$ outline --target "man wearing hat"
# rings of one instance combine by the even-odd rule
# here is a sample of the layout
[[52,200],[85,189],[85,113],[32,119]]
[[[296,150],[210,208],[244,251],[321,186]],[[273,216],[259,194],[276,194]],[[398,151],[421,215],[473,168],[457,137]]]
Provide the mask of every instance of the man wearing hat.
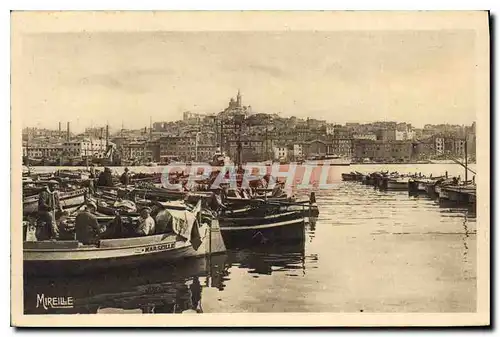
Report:
[[150,216],[151,210],[149,207],[145,207],[141,209],[140,214],[139,222],[138,226],[136,230],[136,233],[141,236],[145,236],[149,235],[154,234],[155,230],[155,223],[154,219]]
[[98,179],[97,186],[104,187],[113,187],[113,181],[111,169],[109,167],[105,167],[104,171],[100,174]]
[[82,243],[87,245],[96,243],[99,238],[99,235],[101,231],[101,226],[100,226],[94,213],[96,212],[97,206],[95,202],[91,200],[86,202],[86,206],[83,211],[78,214],[75,219],[75,239]]
[[126,167],[124,170],[124,171],[120,178],[120,182],[125,186],[129,185],[130,184],[130,180],[129,169]]
[[38,203],[38,214],[40,225],[37,235],[38,240],[44,240],[55,239],[58,237],[59,233],[58,227],[56,223],[56,212],[62,212],[62,207],[59,200],[59,196],[57,190],[59,182],[55,180],[50,180],[45,189],[40,192]]
[[227,206],[224,205],[221,194],[222,193],[222,189],[220,187],[216,187],[218,188],[215,188],[210,201],[210,208],[214,211],[218,212],[218,211],[227,209]]

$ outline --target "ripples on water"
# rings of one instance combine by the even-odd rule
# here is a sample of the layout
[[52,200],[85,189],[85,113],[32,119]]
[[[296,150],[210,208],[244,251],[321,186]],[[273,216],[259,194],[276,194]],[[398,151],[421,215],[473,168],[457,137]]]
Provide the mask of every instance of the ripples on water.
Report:
[[[103,313],[136,313],[230,312],[470,312],[476,309],[476,216],[471,210],[455,208],[443,208],[425,196],[411,197],[405,192],[382,192],[354,182],[340,182],[328,191],[316,191],[321,215],[307,225],[306,241],[301,245],[271,250],[258,249],[227,252],[218,256],[181,261],[174,266],[151,267],[90,277],[25,280],[25,313]],[[36,307],[36,296],[39,292],[54,296],[73,296],[76,308],[45,311]]]

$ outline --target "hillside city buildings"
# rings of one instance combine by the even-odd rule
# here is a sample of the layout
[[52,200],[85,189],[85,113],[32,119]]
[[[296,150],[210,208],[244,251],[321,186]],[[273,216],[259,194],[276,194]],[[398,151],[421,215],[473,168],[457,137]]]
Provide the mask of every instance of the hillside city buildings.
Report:
[[58,159],[60,164],[67,158],[105,158],[112,155],[116,162],[127,165],[144,164],[149,162],[166,163],[172,161],[210,161],[217,148],[221,148],[234,159],[240,150],[243,161],[257,161],[270,160],[293,161],[305,159],[310,156],[330,154],[349,158],[354,162],[403,162],[464,157],[466,152],[471,161],[475,159],[476,137],[475,122],[468,126],[444,124],[438,125],[426,125],[422,128],[415,128],[411,124],[400,122],[347,123],[342,125],[312,118],[283,117],[278,114],[254,112],[251,106],[244,106],[242,96],[239,90],[236,97],[229,100],[227,107],[215,114],[202,114],[184,111],[182,120],[166,122],[158,121],[147,127],[109,133],[106,126],[88,128],[81,134],[71,133],[70,124],[62,131],[60,122],[57,130],[27,128],[23,129],[23,156],[27,158],[52,161]]

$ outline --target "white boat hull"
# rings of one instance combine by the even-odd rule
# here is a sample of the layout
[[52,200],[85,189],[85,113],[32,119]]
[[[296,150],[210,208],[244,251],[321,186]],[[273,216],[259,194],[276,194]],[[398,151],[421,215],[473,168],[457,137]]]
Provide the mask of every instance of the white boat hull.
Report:
[[55,273],[60,275],[93,271],[118,267],[134,266],[140,264],[185,258],[223,252],[226,250],[217,221],[212,226],[204,225],[200,227],[201,244],[195,250],[191,242],[179,240],[176,234],[161,234],[144,237],[117,239],[100,240],[99,245],[81,245],[77,241],[43,242],[25,242],[23,253],[25,272],[29,274],[50,274]]

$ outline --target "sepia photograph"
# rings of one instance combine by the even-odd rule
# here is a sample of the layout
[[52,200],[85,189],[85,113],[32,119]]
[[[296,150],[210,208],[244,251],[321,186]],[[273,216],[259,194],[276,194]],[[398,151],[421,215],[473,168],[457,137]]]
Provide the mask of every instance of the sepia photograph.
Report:
[[15,326],[469,326],[490,325],[490,116],[489,13],[485,11],[383,12],[283,12],[277,11],[201,12],[177,11],[111,12],[12,12],[11,17],[11,324]]

